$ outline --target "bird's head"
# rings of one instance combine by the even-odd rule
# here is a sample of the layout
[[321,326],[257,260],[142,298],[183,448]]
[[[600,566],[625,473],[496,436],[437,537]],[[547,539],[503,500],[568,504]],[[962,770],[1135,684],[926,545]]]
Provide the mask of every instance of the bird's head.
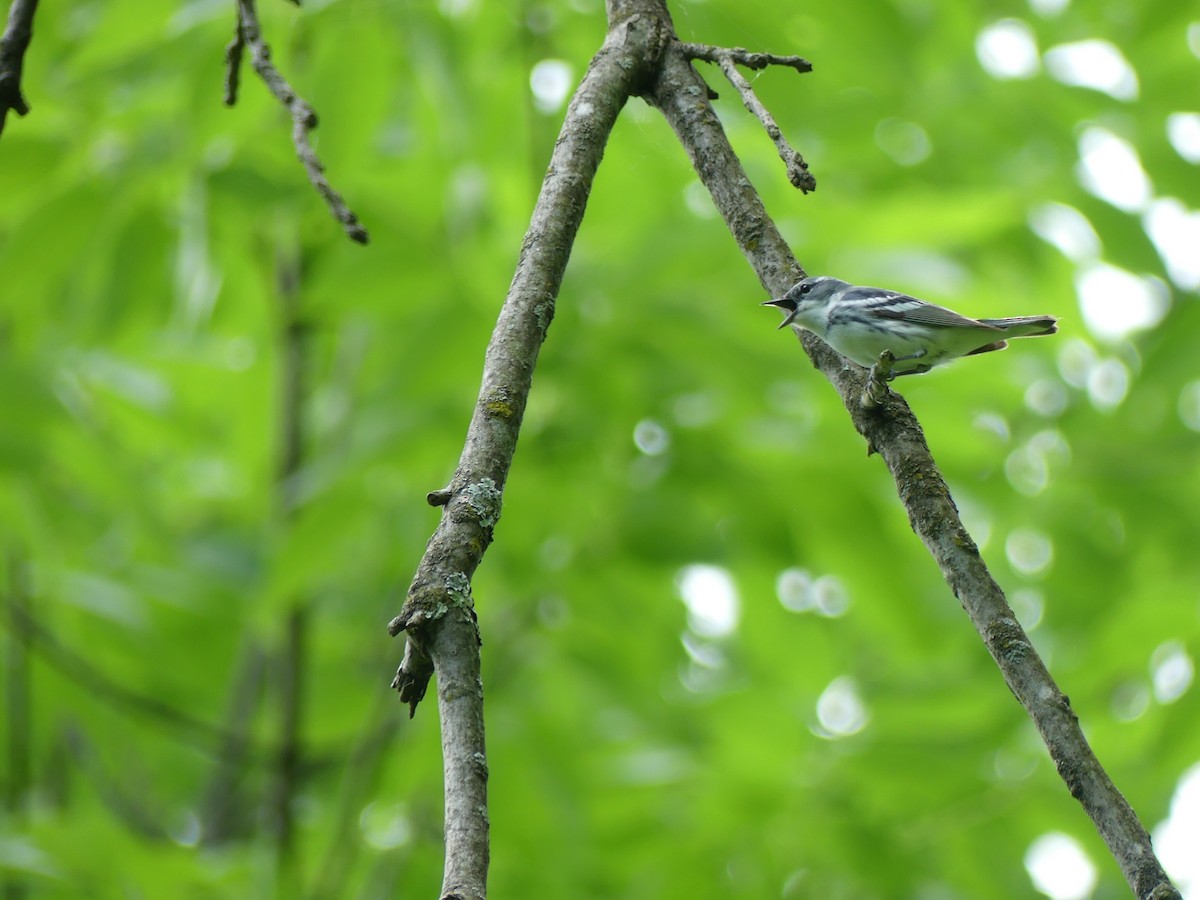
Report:
[[839,289],[850,286],[845,282],[830,276],[811,276],[800,281],[787,291],[782,297],[766,301],[762,305],[774,306],[785,311],[787,315],[779,327],[781,329],[791,324],[806,311],[823,306]]

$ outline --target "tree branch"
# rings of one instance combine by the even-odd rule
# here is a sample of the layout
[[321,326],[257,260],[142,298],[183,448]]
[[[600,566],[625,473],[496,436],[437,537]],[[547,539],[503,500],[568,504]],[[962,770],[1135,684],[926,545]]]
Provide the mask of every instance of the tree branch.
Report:
[[[860,404],[867,372],[843,359],[812,334],[794,328],[811,361],[835,386],[856,428],[881,455],[895,481],[911,525],[937,563],[947,583],[965,609],[1011,689],[1032,718],[1070,792],[1083,804],[1138,898],[1179,898],[1154,854],[1148,834],[1125,799],[1114,786],[1087,743],[1067,698],[1053,681],[991,575],[966,529],[928,448],[921,427],[902,397],[892,393],[881,407],[869,411]],[[675,44],[666,52],[661,74],[649,98],[669,120],[742,250],[771,296],[779,296],[796,281],[802,271],[762,206],[708,102],[706,87],[688,62],[684,50]],[[664,0],[645,0],[657,6]]]
[[811,63],[798,56],[780,56],[762,53],[752,53],[741,48],[730,49],[696,44],[678,44],[680,50],[688,59],[700,59],[718,64],[729,82],[738,92],[745,106],[761,123],[776,147],[778,153],[786,168],[789,182],[804,193],[816,190],[816,181],[802,155],[790,146],[771,114],[756,96],[750,83],[737,69],[738,64],[754,69],[763,69],[770,65],[790,66],[800,73],[811,72]]
[[324,173],[325,169],[309,139],[310,132],[318,126],[318,119],[314,109],[298,95],[271,61],[269,47],[263,39],[254,0],[237,0],[238,19],[234,38],[226,48],[225,104],[231,106],[236,103],[240,79],[240,67],[245,48],[249,49],[254,68],[268,89],[287,110],[293,119],[292,137],[296,152],[312,185],[325,201],[331,213],[342,225],[350,239],[361,244],[367,244],[370,236],[340,195],[332,187]]
[[[267,806],[275,841],[277,878],[281,893],[295,895],[298,891],[294,805],[303,785],[305,755],[303,727],[310,605],[306,597],[290,597],[284,628],[284,640],[278,656],[278,674],[280,725],[279,750]],[[278,335],[280,367],[278,456],[275,477],[278,517],[284,522],[293,522],[298,505],[298,479],[304,458],[305,438],[302,416],[307,365],[306,328],[300,312],[301,260],[281,248],[276,259],[276,291],[279,302]]]
[[610,0],[610,31],[570,102],[522,247],[518,264],[485,356],[481,389],[456,472],[447,488],[430,493],[430,502],[443,508],[442,518],[425,551],[400,614],[389,625],[390,634],[408,633],[405,656],[393,684],[413,712],[436,668],[442,733],[446,800],[446,861],[442,896],[474,900],[485,896],[488,853],[487,769],[483,738],[482,689],[479,679],[479,643],[470,580],[493,536],[539,350],[553,317],[555,302],[569,255],[609,133],[626,100],[643,86],[670,33],[659,18],[623,14],[628,3]]
[[13,0],[4,32],[0,39],[0,134],[2,134],[8,111],[12,110],[22,117],[29,113],[30,108],[22,93],[21,85],[24,57],[32,38],[32,28],[38,0]]

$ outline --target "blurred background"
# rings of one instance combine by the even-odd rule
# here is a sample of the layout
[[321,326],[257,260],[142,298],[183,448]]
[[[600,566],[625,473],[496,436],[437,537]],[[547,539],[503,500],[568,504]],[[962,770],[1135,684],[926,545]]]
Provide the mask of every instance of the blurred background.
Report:
[[[0,520],[3,788],[0,879],[10,897],[433,897],[441,878],[441,769],[436,705],[427,700],[410,722],[388,685],[404,647],[385,635],[439,514],[423,499],[453,473],[479,384],[483,351],[507,287],[567,99],[605,34],[601,2],[261,2],[264,31],[280,69],[321,115],[315,139],[331,180],[372,234],[369,248],[349,242],[296,163],[285,115],[247,66],[237,106],[220,102],[233,3],[195,0],[164,9],[111,0],[41,7],[24,72],[30,116],[9,118],[0,146]],[[1128,896],[1128,888],[906,520],[890,479],[773,311],[660,115],[632,99],[608,146],[539,366],[495,541],[477,575],[491,771],[492,891],[496,897],[1072,898]],[[900,382],[971,530],[1114,780],[1147,824],[1173,878],[1200,886],[1200,703],[1192,682],[1200,635],[1200,211],[1200,15],[1169,0],[757,3],[671,0],[682,39],[807,56],[815,71],[750,73],[754,86],[819,180],[815,195],[792,190],[770,142],[714,67],[697,63],[752,180],[807,271],[908,291],[973,316],[1058,314],[1061,334]]]

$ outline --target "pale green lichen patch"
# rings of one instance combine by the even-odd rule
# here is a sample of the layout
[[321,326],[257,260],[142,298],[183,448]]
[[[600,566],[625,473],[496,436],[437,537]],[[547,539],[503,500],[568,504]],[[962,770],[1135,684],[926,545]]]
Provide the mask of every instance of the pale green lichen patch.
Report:
[[485,477],[478,481],[470,484],[464,490],[466,502],[475,513],[481,525],[486,528],[494,526],[499,519],[502,498],[502,494],[491,477]]
[[454,603],[460,607],[469,608],[473,606],[473,599],[471,595],[471,588],[469,579],[464,573],[456,572],[445,577],[444,585]]
[[554,315],[554,307],[552,303],[547,302],[536,305],[534,309],[534,314],[541,334],[544,340]]

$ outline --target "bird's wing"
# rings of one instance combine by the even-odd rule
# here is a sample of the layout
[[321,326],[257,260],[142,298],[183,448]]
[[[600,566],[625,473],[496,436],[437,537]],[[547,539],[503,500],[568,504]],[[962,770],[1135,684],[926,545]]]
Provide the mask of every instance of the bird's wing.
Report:
[[[938,327],[969,328],[1000,331],[1002,329],[959,314],[946,308],[925,302],[913,297],[899,293],[891,293],[884,296],[864,294],[856,297],[856,290],[845,293],[843,299],[849,301],[859,300],[862,304],[862,311],[870,316]],[[872,297],[875,302],[871,302],[867,297]]]

